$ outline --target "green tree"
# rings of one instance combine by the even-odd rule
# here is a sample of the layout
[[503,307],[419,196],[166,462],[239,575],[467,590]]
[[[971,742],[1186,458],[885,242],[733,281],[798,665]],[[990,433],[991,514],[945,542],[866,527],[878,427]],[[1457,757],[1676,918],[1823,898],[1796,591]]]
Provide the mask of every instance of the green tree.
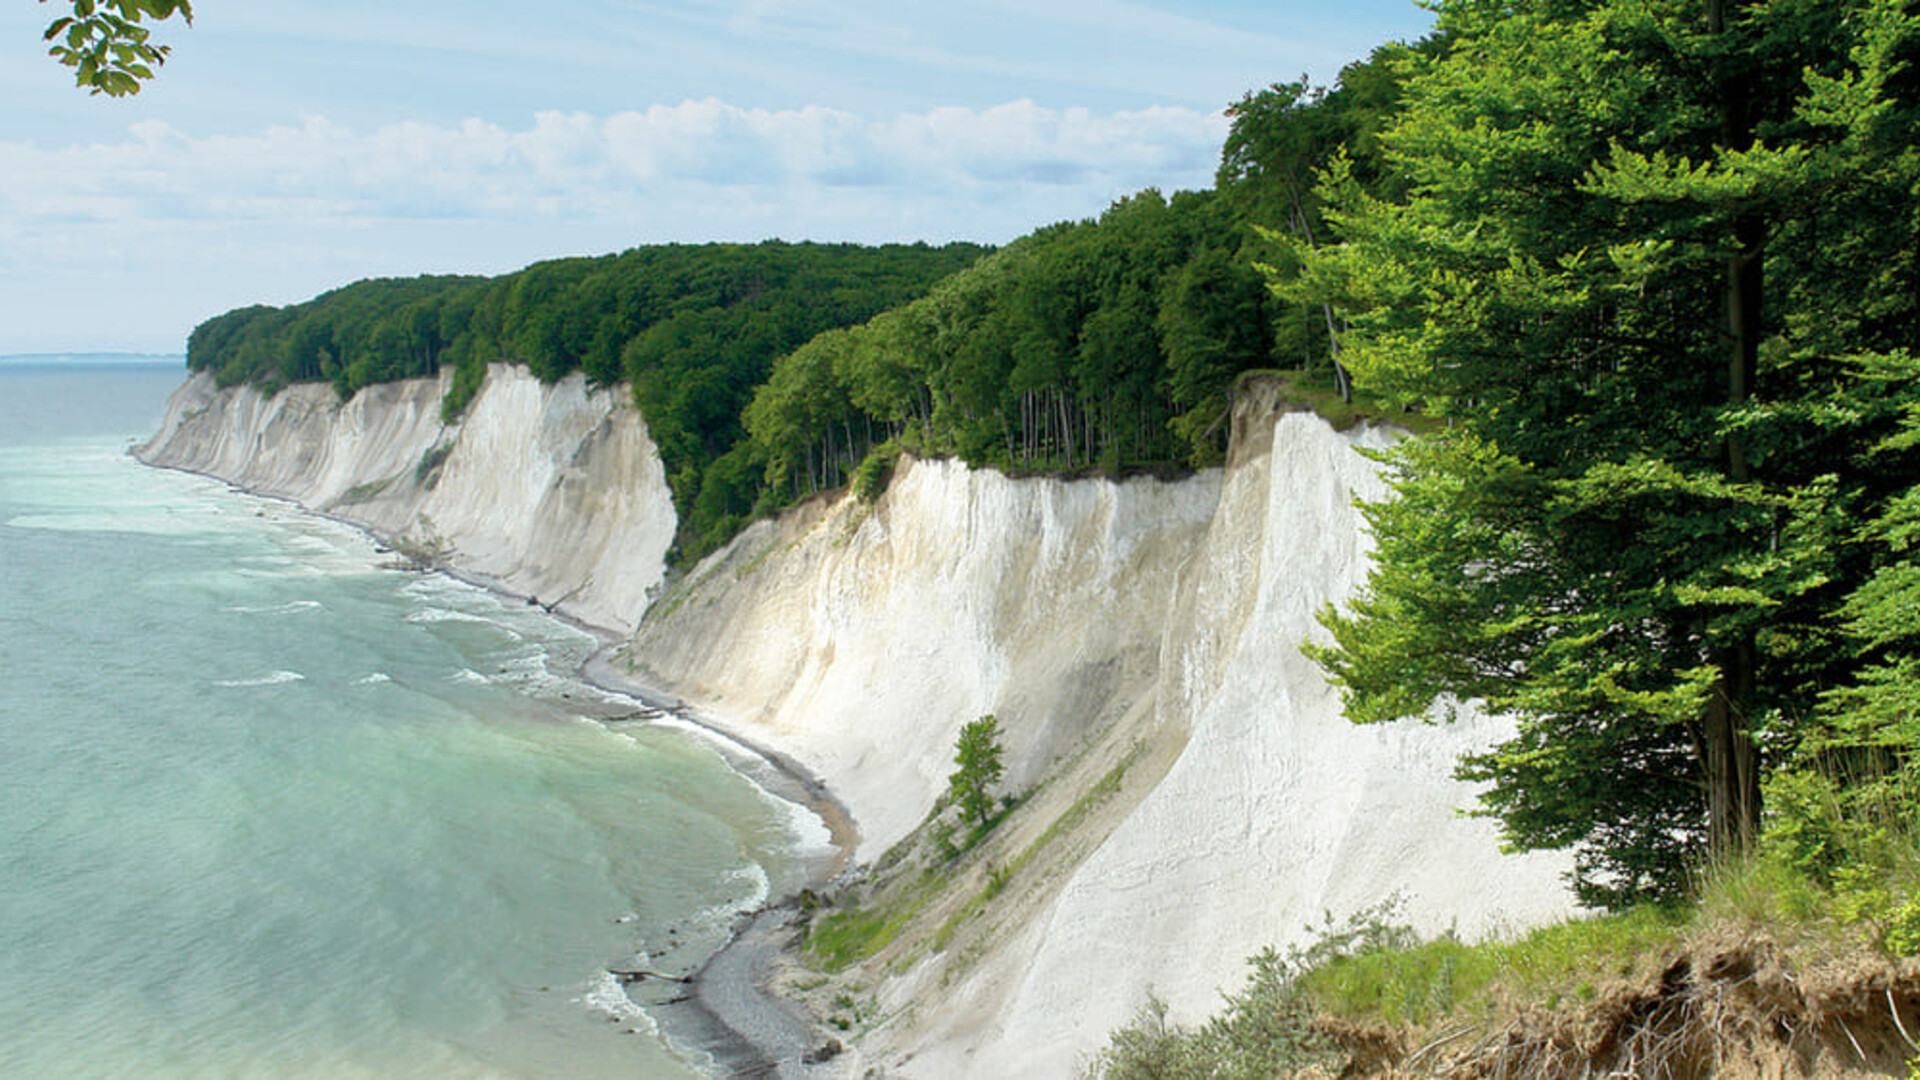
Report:
[[1003,775],[1001,735],[995,715],[988,714],[964,725],[956,741],[955,762],[957,769],[949,778],[949,792],[964,818],[972,822],[976,830],[983,830],[991,821],[994,804],[993,789]]
[[1324,615],[1334,645],[1317,651],[1358,721],[1414,716],[1474,699],[1518,719],[1516,738],[1462,763],[1516,847],[1575,847],[1577,890],[1592,903],[1618,903],[1679,889],[1690,857],[1748,848],[1760,823],[1760,776],[1803,735],[1821,687],[1848,681],[1859,658],[1834,639],[1838,603],[1873,570],[1853,523],[1892,496],[1887,473],[1860,456],[1884,437],[1898,411],[1862,396],[1864,367],[1907,354],[1919,330],[1920,248],[1914,228],[1920,20],[1897,0],[1522,0],[1454,0],[1436,5],[1447,48],[1408,59],[1405,107],[1380,141],[1404,198],[1372,194],[1337,157],[1321,190],[1343,245],[1308,250],[1292,299],[1335,303],[1349,322],[1341,355],[1361,386],[1446,417],[1446,434],[1410,442],[1389,456],[1394,499],[1366,510],[1377,544],[1375,572],[1348,610]]
[[75,71],[76,85],[117,98],[138,92],[143,82],[154,77],[154,69],[164,63],[171,47],[152,42],[150,28],[141,24],[148,19],[162,21],[178,13],[190,26],[193,15],[189,0],[72,0],[72,14],[55,19],[44,33],[44,40],[51,43],[48,54]]

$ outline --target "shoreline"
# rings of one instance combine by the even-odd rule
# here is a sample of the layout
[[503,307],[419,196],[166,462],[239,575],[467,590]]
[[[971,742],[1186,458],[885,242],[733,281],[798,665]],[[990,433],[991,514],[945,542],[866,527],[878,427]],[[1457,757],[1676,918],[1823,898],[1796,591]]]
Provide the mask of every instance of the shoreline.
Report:
[[[839,1042],[827,1034],[799,1001],[775,994],[769,986],[797,910],[790,895],[774,896],[739,916],[725,943],[684,977],[692,989],[685,997],[654,1005],[638,1002],[676,1053],[705,1055],[720,1077],[794,1077],[810,1080],[838,1076]],[[564,611],[506,587],[490,577],[443,566],[419,566],[413,572],[439,574],[498,596],[539,607],[550,617],[591,636],[601,643],[574,672],[582,684],[640,706],[640,715],[611,713],[593,718],[608,725],[630,719],[653,723],[666,714],[713,743],[732,768],[776,798],[797,805],[818,818],[829,831],[831,857],[806,861],[803,889],[822,890],[851,866],[859,835],[851,814],[821,779],[789,756],[759,744],[704,717],[682,700],[620,672],[611,660],[624,640],[618,629],[594,624]],[[127,455],[143,466],[220,481],[234,492],[273,502],[354,529],[374,542],[377,554],[394,553],[392,538],[361,522],[305,505],[295,499],[255,490],[210,473],[150,462],[140,453],[149,442],[128,447]],[[819,1061],[806,1060],[828,1046],[833,1049]]]
[[[797,893],[772,897],[738,917],[727,941],[687,976],[691,994],[656,1005],[643,1005],[669,1043],[681,1050],[691,1049],[713,1061],[718,1076],[799,1078],[805,1080],[839,1076],[840,1042],[822,1029],[800,1001],[777,994],[770,986],[778,960],[792,937],[798,913]],[[647,710],[671,716],[713,742],[734,769],[775,797],[804,808],[827,826],[832,854],[825,859],[805,859],[804,889],[821,891],[848,870],[859,841],[851,815],[820,779],[788,756],[758,744],[705,717],[679,699],[621,673],[613,661],[621,643],[606,630],[554,611],[549,613],[601,638],[604,644],[582,663],[578,676],[589,686],[640,704]]]

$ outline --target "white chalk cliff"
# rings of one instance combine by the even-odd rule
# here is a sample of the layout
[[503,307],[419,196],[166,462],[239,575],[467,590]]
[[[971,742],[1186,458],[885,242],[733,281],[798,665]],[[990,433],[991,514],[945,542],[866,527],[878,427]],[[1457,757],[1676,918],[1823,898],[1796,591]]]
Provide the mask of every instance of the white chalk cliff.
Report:
[[149,464],[203,473],[364,526],[377,534],[441,550],[447,567],[517,594],[540,598],[586,623],[626,632],[633,628],[662,579],[676,519],[658,454],[624,388],[589,392],[578,374],[546,387],[522,368],[496,364],[458,424],[442,424],[440,405],[447,379],[424,379],[371,385],[342,404],[329,384],[298,384],[268,399],[249,385],[218,389],[209,373],[196,374],[172,396],[162,428],[136,455]]
[[[1377,428],[1340,434],[1255,381],[1236,404],[1229,464],[1180,481],[1015,479],[950,462],[906,460],[877,503],[826,497],[754,526],[690,572],[648,615],[674,522],[656,451],[620,394],[587,394],[576,379],[545,388],[518,369],[496,367],[458,428],[440,427],[436,380],[370,388],[342,406],[328,388],[296,387],[271,399],[196,377],[180,390],[145,460],[212,474],[395,534],[429,532],[452,545],[454,566],[527,594],[573,597],[565,610],[606,627],[637,629],[625,657],[633,670],[755,741],[790,755],[822,777],[853,813],[869,861],[919,825],[944,788],[959,726],[990,711],[1006,731],[1009,790],[1041,789],[1005,844],[1053,844],[1055,867],[1018,889],[978,948],[904,953],[871,976],[883,1023],[857,1047],[851,1067],[908,1076],[1065,1076],[1154,993],[1183,1021],[1210,1014],[1259,949],[1300,939],[1305,925],[1401,895],[1406,919],[1427,930],[1482,931],[1533,924],[1568,912],[1560,858],[1502,856],[1490,824],[1461,816],[1474,792],[1450,776],[1456,756],[1500,736],[1497,720],[1353,727],[1299,643],[1320,632],[1312,612],[1348,594],[1365,575],[1367,543],[1353,499],[1382,493],[1376,466],[1359,452],[1395,437]],[[1065,842],[1041,832],[1102,775],[1125,778]],[[435,483],[419,465],[436,447],[449,447]]]

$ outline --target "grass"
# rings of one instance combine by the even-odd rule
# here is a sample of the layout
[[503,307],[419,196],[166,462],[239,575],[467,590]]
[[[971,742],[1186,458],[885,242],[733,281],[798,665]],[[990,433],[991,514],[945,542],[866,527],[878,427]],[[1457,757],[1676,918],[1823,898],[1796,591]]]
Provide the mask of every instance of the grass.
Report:
[[[1439,1047],[1466,1033],[1504,1045],[1555,1045],[1566,1024],[1664,1022],[1651,1009],[1676,962],[1697,973],[1700,958],[1752,953],[1778,964],[1788,977],[1836,962],[1883,996],[1896,959],[1920,953],[1920,843],[1911,824],[1871,837],[1873,850],[1854,843],[1833,874],[1809,874],[1789,850],[1775,846],[1762,855],[1700,872],[1692,901],[1571,919],[1507,939],[1470,943],[1450,933],[1424,941],[1393,923],[1390,908],[1364,912],[1340,927],[1329,921],[1312,942],[1281,955],[1270,950],[1254,958],[1247,988],[1227,999],[1219,1014],[1196,1028],[1174,1027],[1152,1010],[1115,1034],[1090,1071],[1105,1080],[1283,1074],[1310,1065],[1340,1070],[1329,1043],[1315,1041],[1329,1030],[1367,1031],[1405,1047]],[[1788,1029],[1815,1031],[1822,1012],[1850,999],[1829,993],[1806,1015],[1748,1010]],[[1681,1035],[1622,1027],[1621,1038],[1681,1047]],[[1692,1036],[1716,1044],[1724,1033],[1703,1010]],[[1920,1053],[1908,1061],[1920,1078]],[[1586,1063],[1610,1069],[1603,1057]]]
[[366,502],[380,495],[395,481],[391,478],[364,483],[351,488],[338,498],[336,505],[350,505]]
[[1675,945],[1687,918],[1676,910],[1647,906],[1616,914],[1574,919],[1535,930],[1516,940],[1469,944],[1450,934],[1406,947],[1339,956],[1300,975],[1299,986],[1316,1009],[1342,1019],[1418,1025],[1457,1015],[1480,1016],[1505,1003],[1522,1000],[1557,1006],[1561,1001],[1591,999],[1600,980],[1629,975],[1640,958]]
[[1410,412],[1380,401],[1364,393],[1355,392],[1351,402],[1342,399],[1335,388],[1332,372],[1323,368],[1310,371],[1288,370],[1257,370],[1243,373],[1234,394],[1237,399],[1249,379],[1271,380],[1278,385],[1280,397],[1284,400],[1310,409],[1339,431],[1346,431],[1362,423],[1386,422],[1419,434],[1443,427],[1444,423],[1418,412]]
[[717,563],[695,579],[671,590],[661,601],[648,608],[642,617],[642,626],[660,623],[671,618],[682,606],[704,587],[720,568]]
[[437,484],[441,470],[454,448],[454,444],[450,441],[435,445],[424,452],[420,461],[415,468],[414,477],[416,483],[429,491]]
[[807,948],[826,971],[836,973],[857,962],[871,957],[894,941],[929,899],[932,889],[922,888],[896,900],[837,912],[815,921],[808,935]]
[[1117,794],[1127,771],[1140,754],[1142,745],[1136,743],[1119,763],[1082,795],[1009,864],[989,868],[987,884],[942,923],[934,935],[932,947],[935,952],[944,951],[963,924],[976,916],[1003,891],[1012,878],[1059,836],[1075,828],[1096,807]]

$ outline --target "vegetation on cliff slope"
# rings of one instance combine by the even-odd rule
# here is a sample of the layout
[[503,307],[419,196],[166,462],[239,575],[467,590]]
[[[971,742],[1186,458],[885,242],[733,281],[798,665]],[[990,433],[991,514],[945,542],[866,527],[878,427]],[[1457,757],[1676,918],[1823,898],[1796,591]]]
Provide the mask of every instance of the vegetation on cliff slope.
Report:
[[[1180,1026],[1157,1001],[1112,1038],[1087,1069],[1100,1080],[1218,1080],[1230,1077],[1553,1077],[1906,1076],[1920,1066],[1920,814],[1920,791],[1881,792],[1873,830],[1833,806],[1767,836],[1760,855],[1707,875],[1691,903],[1643,906],[1545,927],[1514,939],[1472,943],[1447,935],[1423,941],[1395,922],[1391,905],[1309,929],[1306,944],[1253,957],[1246,982],[1204,1023]],[[1838,878],[1809,870],[1806,860],[1816,833],[1824,856],[1841,856],[1848,870]]]

